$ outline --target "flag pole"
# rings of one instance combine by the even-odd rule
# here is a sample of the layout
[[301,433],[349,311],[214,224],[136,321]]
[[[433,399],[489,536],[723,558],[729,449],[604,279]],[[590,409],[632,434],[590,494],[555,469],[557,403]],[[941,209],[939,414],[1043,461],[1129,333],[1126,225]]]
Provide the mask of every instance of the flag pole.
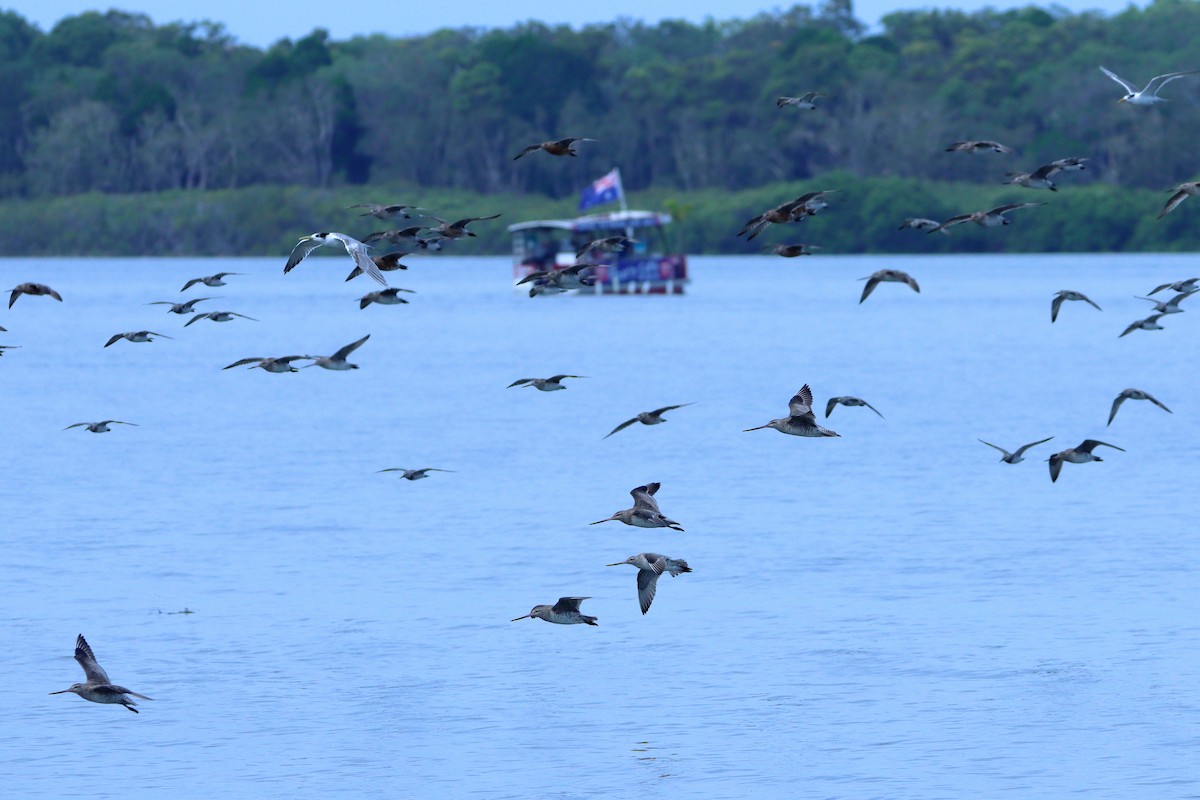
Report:
[[628,210],[623,185],[621,178],[619,167],[614,167],[613,172],[615,173],[618,190],[620,210],[625,213]]

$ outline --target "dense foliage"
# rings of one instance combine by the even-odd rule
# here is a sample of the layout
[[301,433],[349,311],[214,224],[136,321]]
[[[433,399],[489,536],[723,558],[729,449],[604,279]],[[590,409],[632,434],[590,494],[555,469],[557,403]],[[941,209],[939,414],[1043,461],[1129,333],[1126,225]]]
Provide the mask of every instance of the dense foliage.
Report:
[[[13,12],[0,12],[0,78],[7,112],[0,115],[0,198],[7,217],[60,207],[70,220],[96,200],[67,209],[53,198],[90,193],[144,193],[131,204],[164,208],[253,205],[256,222],[265,227],[329,193],[374,202],[427,202],[428,192],[457,190],[463,214],[488,213],[495,202],[477,195],[542,195],[532,206],[574,196],[586,182],[619,164],[627,188],[692,212],[688,246],[719,251],[738,246],[727,229],[785,198],[792,184],[813,188],[858,187],[840,205],[866,228],[839,234],[838,250],[910,249],[889,227],[903,216],[940,216],[983,208],[994,197],[1046,200],[1046,192],[997,187],[1007,169],[1027,170],[1065,155],[1091,158],[1087,172],[1062,175],[1053,213],[1025,212],[1003,234],[1054,222],[1059,247],[1038,245],[1021,249],[1171,248],[1174,217],[1145,234],[1129,215],[1152,217],[1159,198],[1146,196],[1135,209],[1115,187],[1161,190],[1197,176],[1194,134],[1200,127],[1200,76],[1172,82],[1161,108],[1133,108],[1115,102],[1123,91],[1096,69],[1101,63],[1139,85],[1155,74],[1200,67],[1200,0],[1163,0],[1110,17],[1030,7],[1007,12],[914,11],[887,16],[881,34],[865,36],[847,0],[827,0],[817,9],[804,6],[730,22],[618,22],[575,30],[529,23],[502,30],[445,30],[412,39],[375,36],[334,43],[323,30],[262,50],[237,44],[215,23],[154,25],[144,16],[113,11],[68,17],[44,33]],[[536,154],[513,164],[512,155],[531,142],[568,135],[595,137],[574,160]],[[1017,155],[945,153],[946,143],[963,138],[996,139],[1017,148]],[[816,111],[775,107],[775,97],[825,91]],[[972,249],[990,248],[986,233],[959,229]],[[227,237],[221,252],[260,249],[254,241]],[[5,237],[0,253],[42,251]],[[243,190],[184,201],[180,192]],[[380,187],[410,187],[404,196],[386,195]]]

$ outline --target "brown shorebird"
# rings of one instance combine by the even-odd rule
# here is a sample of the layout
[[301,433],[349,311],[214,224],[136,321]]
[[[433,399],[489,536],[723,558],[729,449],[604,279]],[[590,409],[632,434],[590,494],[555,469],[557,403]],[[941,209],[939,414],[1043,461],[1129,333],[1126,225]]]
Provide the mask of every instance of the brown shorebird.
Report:
[[[407,270],[408,266],[400,262],[400,259],[412,253],[409,252],[397,252],[379,256],[372,256],[371,260],[381,272],[385,272],[399,270]],[[356,266],[345,280],[349,281],[363,274],[362,269]]]
[[371,233],[362,240],[364,244],[373,245],[381,241],[396,246],[407,248],[414,248],[427,249],[426,240],[420,238],[420,232],[428,229],[422,226],[411,226],[402,229],[381,231]]
[[401,472],[400,478],[411,481],[427,478],[427,473],[431,471],[448,472],[453,472],[455,471],[436,468],[406,469],[402,468],[387,468],[377,471],[378,473],[389,472]]
[[1199,288],[1196,284],[1200,283],[1200,278],[1192,278],[1184,280],[1168,283],[1160,285],[1147,294],[1153,295],[1165,289],[1169,289],[1175,292],[1180,293],[1190,292]]
[[654,496],[662,484],[655,482],[646,485],[637,487],[629,492],[634,500],[634,507],[616,512],[608,518],[588,524],[594,525],[609,521],[619,521],[627,525],[646,528],[655,528],[664,527],[679,531],[684,530],[679,523],[662,514]]
[[1118,410],[1125,401],[1130,399],[1137,400],[1147,400],[1151,402],[1169,413],[1174,413],[1157,399],[1148,393],[1142,390],[1134,388],[1128,388],[1124,390],[1115,398],[1111,407],[1110,415],[1106,426],[1110,426]]
[[360,368],[357,364],[348,363],[347,359],[355,350],[361,346],[370,338],[369,334],[339,349],[332,356],[303,356],[307,359],[312,359],[312,363],[303,368],[317,366],[328,370],[341,371],[346,371]]
[[1119,99],[1118,103],[1124,102],[1131,105],[1148,106],[1168,101],[1166,98],[1162,98],[1157,94],[1166,85],[1174,80],[1187,75],[1196,74],[1197,71],[1188,71],[1164,74],[1153,77],[1140,92],[1135,86],[1124,80],[1111,71],[1100,65],[1099,69],[1107,76],[1124,87],[1127,93]]
[[1135,296],[1138,299],[1148,300],[1154,304],[1156,313],[1164,315],[1178,313],[1183,313],[1183,309],[1178,305],[1198,291],[1194,289],[1189,291],[1178,293],[1168,301],[1157,301],[1151,297]]
[[141,330],[143,331],[129,332],[115,334],[107,341],[104,347],[108,347],[121,339],[125,339],[132,343],[142,343],[155,341],[152,337],[156,336],[169,339],[174,338],[162,334],[151,331]]
[[606,252],[626,252],[637,244],[638,240],[619,235],[615,235],[591,241],[577,249],[576,254],[577,261],[593,251]]
[[904,220],[897,230],[912,229],[925,232],[932,232],[936,230],[947,236],[951,234],[942,227],[940,222],[926,218],[909,218]]
[[548,284],[563,291],[594,285],[594,277],[581,275],[585,271],[601,265],[593,263],[577,263],[565,267],[546,270],[538,270],[531,273],[517,282],[518,286],[526,283],[533,282],[541,284]]
[[806,383],[789,401],[789,417],[774,419],[767,424],[748,429],[743,432],[761,429],[771,428],[785,434],[808,437],[837,437],[841,435],[817,424],[812,409],[813,398],[810,387]]
[[466,226],[472,222],[479,221],[485,221],[499,218],[502,214],[498,214],[476,218],[470,217],[461,219],[452,223],[436,217],[427,217],[441,223],[438,227],[428,227],[423,229],[434,232],[437,238],[455,239],[477,236],[474,232],[467,230]]
[[945,152],[965,152],[970,153],[993,152],[1005,154],[1012,154],[1014,151],[1009,147],[995,141],[987,140],[967,140],[954,142],[945,149]]
[[220,272],[213,275],[196,278],[187,281],[180,291],[184,291],[196,284],[200,283],[210,287],[217,287],[227,285],[223,279],[227,276],[234,275],[244,275],[244,273],[228,272]]
[[882,418],[884,418],[880,412],[864,400],[851,396],[839,396],[830,398],[827,403],[825,411],[825,417],[828,418],[835,407],[840,404],[849,407],[866,407],[870,409]]
[[544,151],[553,156],[576,156],[577,152],[573,145],[577,142],[594,142],[598,140],[582,137],[571,137],[554,141],[548,141],[530,145],[526,147],[513,157],[513,161],[539,150]]
[[398,296],[398,292],[416,293],[412,290],[392,287],[388,289],[370,292],[359,299],[360,309],[365,309],[368,305],[375,303],[383,305],[390,305],[407,304],[409,301]]
[[202,319],[208,319],[215,322],[225,322],[232,321],[234,317],[255,321],[259,320],[236,312],[224,311],[216,311],[212,312],[197,313],[183,325],[186,327]]
[[812,255],[814,251],[822,249],[820,246],[800,243],[796,244],[780,244],[773,247],[771,253],[787,258]]
[[675,577],[682,573],[693,572],[685,560],[674,559],[655,553],[639,553],[623,561],[606,565],[613,566],[628,564],[635,566],[638,570],[637,582],[639,602],[642,614],[646,614],[655,597],[657,580],[662,573],[666,572]]
[[823,93],[815,91],[811,91],[797,97],[779,96],[776,101],[777,108],[783,108],[787,106],[793,106],[805,110],[813,110],[817,107],[815,103],[816,98],[828,96]]
[[145,700],[153,699],[112,683],[104,670],[98,663],[89,645],[81,633],[76,640],[74,657],[83,669],[87,680],[83,683],[75,683],[66,690],[49,693],[52,695],[66,693],[74,693],[89,701],[104,704],[121,704],[131,712],[139,713],[135,707],[135,703],[129,696]]
[[1172,211],[1189,196],[1196,196],[1200,195],[1200,182],[1185,182],[1168,191],[1174,192],[1158,215],[1158,220]]
[[1055,322],[1060,309],[1064,301],[1082,301],[1086,302],[1094,307],[1098,310],[1102,310],[1098,305],[1085,295],[1079,292],[1068,290],[1059,290],[1052,300],[1051,311],[1051,319],[1053,324]]
[[1164,330],[1163,326],[1157,321],[1166,314],[1156,313],[1144,319],[1133,322],[1117,337],[1120,338],[1136,330]]
[[336,232],[318,232],[301,238],[292,251],[284,268],[285,275],[294,268],[313,251],[322,246],[337,243],[342,244],[356,266],[375,280],[386,287],[388,286],[386,279],[368,253],[364,243],[345,234]]
[[27,294],[31,296],[49,296],[61,302],[62,298],[59,293],[47,285],[38,283],[27,282],[18,285],[12,289],[8,306],[10,309],[22,294]]
[[1125,452],[1122,448],[1096,440],[1087,439],[1075,448],[1071,448],[1052,455],[1048,460],[1050,474],[1052,482],[1056,481],[1064,462],[1075,463],[1077,464],[1104,460],[1092,454],[1092,450],[1098,446],[1107,446]]
[[423,211],[427,209],[410,205],[399,204],[395,205],[363,204],[354,204],[347,209],[364,208],[368,210],[358,216],[372,216],[382,221],[397,219],[413,219],[408,211]]
[[1003,216],[1012,210],[1043,205],[1040,201],[1032,203],[1016,203],[999,206],[989,210],[954,216],[941,223],[936,230],[943,230],[951,226],[967,222],[973,222],[983,227],[996,227],[1010,224],[1010,220]]
[[1013,171],[1005,172],[1009,180],[1003,182],[1007,185],[1016,185],[1033,189],[1046,189],[1050,191],[1057,191],[1057,186],[1049,179],[1062,169],[1052,164],[1039,166],[1034,172],[1024,173]]
[[775,207],[747,220],[737,237],[748,234],[747,241],[752,240],[769,224],[783,224],[794,221],[801,221],[804,217],[813,215],[829,205],[824,200],[825,195],[833,193],[839,190],[822,190],[822,191],[806,193],[793,200]]
[[897,282],[906,284],[915,292],[920,293],[919,285],[908,273],[897,270],[885,269],[876,272],[869,276],[858,279],[867,281],[860,299],[860,304],[866,300],[880,282]]
[[293,355],[281,357],[254,357],[241,359],[223,368],[228,369],[247,364],[252,364],[248,369],[261,368],[268,372],[281,374],[298,372],[299,370],[291,366],[291,361],[309,359],[309,356],[301,355]]
[[530,386],[544,392],[560,390],[564,390],[568,387],[561,385],[562,380],[568,378],[584,378],[588,376],[567,375],[560,374],[547,378],[519,379],[508,385],[506,388],[511,388],[519,386]]
[[205,297],[203,298],[195,298],[182,303],[175,303],[171,301],[156,301],[146,304],[150,305],[157,304],[162,304],[169,305],[168,313],[173,313],[182,315],[195,313],[195,304],[204,301],[219,298],[213,298]]
[[978,441],[1001,452],[1002,453],[1001,462],[1012,464],[1020,463],[1024,460],[1023,455],[1028,449],[1039,444],[1047,442],[1054,438],[1053,436],[1042,440],[1023,445],[1015,451],[1011,453],[1000,447],[980,439]]
[[545,605],[537,605],[532,608],[529,614],[511,620],[516,621],[527,618],[541,619],[556,624],[583,624],[597,626],[597,617],[585,615],[580,612],[580,603],[591,597],[561,597],[553,606]]
[[63,429],[63,431],[78,427],[85,427],[89,432],[96,433],[110,432],[109,424],[117,424],[139,426],[135,423],[131,423],[114,420],[106,420],[95,422],[83,422],[70,425]]
[[663,423],[668,421],[661,416],[666,412],[693,404],[687,403],[685,404],[673,405],[646,412],[641,412],[633,418],[626,421],[620,424],[604,437],[605,439],[614,434],[634,424],[639,422],[645,425],[654,425]]

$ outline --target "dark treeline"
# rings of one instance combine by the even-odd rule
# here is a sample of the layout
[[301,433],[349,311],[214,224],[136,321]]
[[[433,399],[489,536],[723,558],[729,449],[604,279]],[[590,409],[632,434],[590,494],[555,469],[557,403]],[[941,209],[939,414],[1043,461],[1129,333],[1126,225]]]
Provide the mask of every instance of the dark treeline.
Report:
[[[1089,170],[1062,177],[1062,194],[1087,182],[1162,190],[1197,174],[1195,136],[1200,127],[1200,76],[1171,83],[1164,108],[1132,108],[1115,102],[1123,91],[1096,69],[1101,63],[1140,85],[1155,74],[1200,67],[1200,1],[1163,0],[1110,17],[1030,7],[1007,12],[899,12],[885,18],[881,34],[867,36],[847,0],[828,0],[818,8],[801,5],[743,20],[700,24],[619,22],[576,29],[528,23],[504,30],[452,29],[410,39],[375,36],[335,43],[321,30],[262,49],[240,45],[214,23],[154,25],[144,16],[114,11],[68,17],[44,33],[13,12],[0,12],[0,84],[5,90],[5,113],[0,114],[0,198],[39,200],[91,192],[133,193],[291,186],[321,189],[382,185],[566,198],[616,164],[630,191],[668,192],[686,207],[690,195],[812,180],[833,171],[860,178],[975,183],[992,191],[1007,169],[1028,170],[1064,155],[1089,157]],[[595,137],[570,161],[537,154],[514,164],[511,157],[528,143],[570,135]],[[946,143],[963,138],[996,139],[1017,148],[1017,156],[945,154]],[[816,112],[774,107],[776,96],[827,92]],[[419,197],[375,197],[370,202],[417,202]],[[1023,199],[1047,199],[1046,194],[1020,190]],[[914,207],[909,215],[937,215]]]

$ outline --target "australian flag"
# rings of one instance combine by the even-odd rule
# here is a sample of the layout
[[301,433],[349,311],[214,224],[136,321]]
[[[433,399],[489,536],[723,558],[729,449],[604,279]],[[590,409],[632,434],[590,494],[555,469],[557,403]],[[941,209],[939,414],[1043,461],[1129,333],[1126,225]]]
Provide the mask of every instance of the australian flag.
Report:
[[579,203],[579,210],[584,210],[596,205],[623,199],[623,190],[619,170],[615,168],[613,170],[595,181],[583,191]]

